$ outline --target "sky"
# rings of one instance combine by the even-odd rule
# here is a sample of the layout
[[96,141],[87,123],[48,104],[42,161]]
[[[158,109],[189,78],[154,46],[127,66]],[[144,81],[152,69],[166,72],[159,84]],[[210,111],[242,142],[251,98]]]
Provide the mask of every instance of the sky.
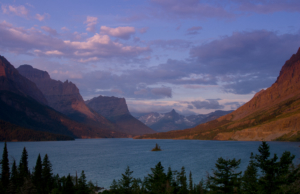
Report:
[[125,97],[131,113],[168,112],[174,109],[182,115],[205,114],[218,110],[234,110],[251,99],[256,92],[269,87],[275,82],[283,65],[300,47],[300,0],[132,0],[115,0],[111,1],[85,0],[42,1],[38,0],[1,0],[0,5],[0,53],[16,67],[27,63],[35,68],[47,71],[54,80],[71,81],[77,85],[83,98],[87,100],[100,95],[121,97]]

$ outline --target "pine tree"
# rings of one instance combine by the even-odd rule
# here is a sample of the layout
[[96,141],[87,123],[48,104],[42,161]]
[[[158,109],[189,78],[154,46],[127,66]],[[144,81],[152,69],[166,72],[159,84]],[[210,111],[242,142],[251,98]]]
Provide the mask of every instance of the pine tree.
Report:
[[14,193],[19,185],[18,183],[19,175],[17,167],[15,160],[13,162],[11,174],[10,180],[10,184],[9,187],[10,193]]
[[24,146],[21,158],[19,165],[18,174],[19,175],[18,178],[18,183],[17,181],[18,187],[23,185],[24,181],[28,176],[29,175],[28,164],[28,154],[26,149]]
[[192,173],[190,170],[189,179],[189,192],[190,194],[194,193],[193,182],[192,177]]
[[73,184],[70,174],[69,174],[65,180],[63,185],[62,192],[64,194],[74,194],[75,192],[74,184]]
[[44,193],[48,193],[52,190],[53,182],[52,177],[53,179],[52,174],[52,166],[50,162],[47,153],[44,157],[42,165],[42,188],[44,191]]
[[154,167],[156,168],[151,168],[152,174],[149,174],[147,178],[146,187],[147,190],[151,192],[149,193],[164,193],[166,189],[167,177],[165,173],[164,172],[164,168],[161,164],[161,162],[160,162]]
[[34,168],[33,177],[32,177],[34,185],[36,186],[38,192],[40,193],[42,188],[42,163],[40,154],[39,154],[37,159],[36,164]]
[[8,186],[10,177],[10,172],[9,163],[7,147],[7,143],[5,141],[1,163],[2,168],[1,175],[1,182],[4,188],[4,190],[6,190]]
[[133,172],[134,171],[130,171],[130,169],[128,165],[127,167],[124,174],[122,174],[122,178],[119,182],[119,187],[121,191],[121,193],[128,194],[126,193],[130,194],[132,190],[133,179],[135,179],[131,176]]
[[187,184],[187,180],[185,170],[184,166],[183,168],[182,166],[181,171],[182,172],[178,173],[178,179],[177,177],[178,183],[179,187],[180,185],[179,193],[182,194],[186,194],[188,193]]
[[253,153],[251,153],[250,162],[247,168],[244,173],[243,177],[242,178],[242,187],[243,193],[248,194],[254,194],[258,192],[258,186],[259,188],[258,181],[258,170],[256,166],[254,161],[254,157]]
[[286,177],[289,172],[289,167],[292,163],[293,160],[295,156],[290,154],[290,152],[285,151],[282,155],[282,156],[278,162],[277,163],[278,158],[276,154],[274,154],[273,158],[268,159],[270,155],[269,146],[266,142],[262,142],[262,145],[260,145],[258,150],[260,154],[256,155],[255,158],[256,160],[255,165],[259,167],[262,171],[262,175],[259,180],[259,184],[260,186],[261,192],[268,194],[279,192],[281,191],[281,186],[285,184],[287,184],[288,179],[286,179]]
[[236,189],[239,189],[240,179],[239,177],[242,172],[235,173],[235,171],[238,167],[240,163],[241,160],[235,160],[237,159],[230,160],[226,160],[221,157],[217,160],[216,167],[218,169],[213,172],[214,176],[209,176],[210,184],[209,186],[212,191],[223,193],[235,193]]

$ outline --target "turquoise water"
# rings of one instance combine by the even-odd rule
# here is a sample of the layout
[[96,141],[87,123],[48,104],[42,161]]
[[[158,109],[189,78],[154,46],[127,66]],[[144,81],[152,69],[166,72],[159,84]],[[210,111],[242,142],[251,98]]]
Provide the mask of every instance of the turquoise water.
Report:
[[[127,166],[134,171],[133,176],[142,178],[151,172],[150,168],[153,168],[160,160],[166,171],[169,166],[174,170],[180,170],[183,165],[186,169],[187,174],[192,171],[194,183],[206,177],[207,172],[212,173],[216,160],[220,157],[228,159],[236,158],[241,160],[240,170],[244,170],[248,164],[249,158],[251,152],[257,153],[257,149],[261,142],[214,141],[184,140],[144,140],[122,139],[78,139],[74,141],[33,142],[7,142],[10,164],[15,159],[18,165],[24,145],[26,147],[29,157],[29,166],[32,171],[39,153],[43,157],[47,153],[52,164],[54,173],[62,176],[68,174],[75,175],[76,171],[79,175],[83,169],[88,179],[100,186],[107,188],[109,187],[113,179],[120,179],[122,174]],[[280,156],[285,151],[289,151],[296,156],[294,163],[300,163],[300,143],[282,142],[269,142],[271,149],[271,153],[276,153]],[[159,144],[163,151],[159,152],[153,152],[149,151],[155,146],[155,142]],[[0,156],[2,157],[4,143],[0,143]]]

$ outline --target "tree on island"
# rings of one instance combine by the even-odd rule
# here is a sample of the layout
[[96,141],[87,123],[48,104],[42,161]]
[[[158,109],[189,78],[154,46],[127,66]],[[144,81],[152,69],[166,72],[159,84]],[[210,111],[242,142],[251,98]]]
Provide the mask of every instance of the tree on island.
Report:
[[150,151],[161,151],[161,150],[160,146],[156,143],[156,146]]

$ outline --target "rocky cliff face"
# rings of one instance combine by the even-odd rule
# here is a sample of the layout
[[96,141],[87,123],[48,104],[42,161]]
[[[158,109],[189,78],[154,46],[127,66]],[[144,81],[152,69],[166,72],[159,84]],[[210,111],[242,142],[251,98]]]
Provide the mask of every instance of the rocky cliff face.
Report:
[[99,96],[97,97],[86,101],[86,104],[94,110],[105,117],[108,118],[114,117],[126,114],[130,114],[126,103],[125,98],[110,97],[104,96]]
[[126,133],[129,135],[138,135],[154,133],[156,131],[154,131],[141,122],[135,118],[129,113],[128,108],[126,102],[124,98],[110,97],[103,96],[99,96],[87,101],[86,102],[87,106],[103,116],[112,122],[117,125],[117,129],[121,132]]
[[28,96],[34,99],[43,104],[47,104],[47,100],[46,99],[42,93],[33,82],[22,76],[3,56],[0,56],[0,90],[4,90],[16,93],[20,95],[27,96]]
[[82,97],[79,92],[79,90],[76,85],[71,82],[67,81],[63,82],[51,79],[49,74],[45,71],[38,70],[29,65],[22,65],[16,69],[21,74],[36,84],[39,89],[40,89],[46,98],[50,106],[56,110],[62,113],[72,117],[72,115],[81,114],[93,120],[98,121],[104,121],[104,118],[101,118],[101,116],[95,114],[86,106]]
[[235,111],[229,114],[212,121],[199,125],[191,129],[179,131],[174,131],[163,134],[141,137],[144,138],[165,138],[188,139],[204,139],[227,140],[260,141],[283,140],[292,140],[299,139],[300,135],[300,69],[300,47],[298,52],[291,57],[283,66],[275,83],[270,87],[257,93],[250,101],[239,108]]

